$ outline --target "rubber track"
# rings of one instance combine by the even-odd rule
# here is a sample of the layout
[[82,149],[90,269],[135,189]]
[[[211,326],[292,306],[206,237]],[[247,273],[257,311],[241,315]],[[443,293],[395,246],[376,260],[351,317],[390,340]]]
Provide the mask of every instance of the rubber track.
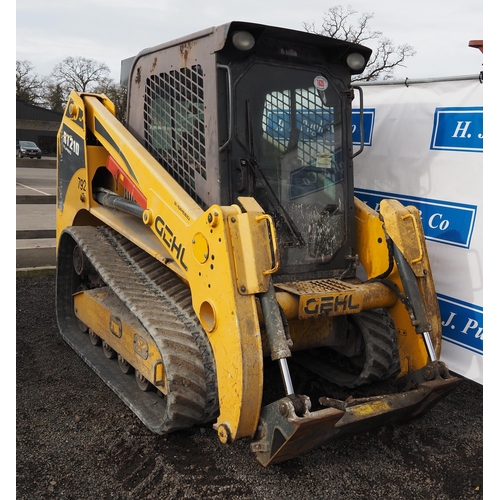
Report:
[[330,357],[331,349],[324,348],[295,353],[291,359],[340,387],[353,388],[379,381],[389,380],[400,372],[400,359],[395,328],[391,318],[385,309],[373,309],[349,316],[349,320],[356,324],[356,328],[360,330],[364,340],[365,358],[363,369],[357,374],[350,373],[342,370],[331,364]]
[[362,331],[365,340],[366,358],[364,369],[358,378],[350,383],[347,387],[354,387],[376,381],[387,380],[400,372],[400,362],[396,331],[392,320],[385,309],[373,309],[375,310],[364,311],[359,315],[354,315],[350,318],[355,320]]
[[[161,434],[212,420],[217,416],[218,404],[214,358],[209,342],[192,308],[189,288],[169,269],[138,247],[111,229],[103,227],[72,227],[65,230],[82,249],[102,279],[143,325],[155,341],[162,355],[167,377],[168,395],[152,402],[153,393],[144,393],[139,396],[133,387],[130,394],[121,387],[114,387],[113,379],[102,371],[91,359],[84,358],[152,431]],[[156,405],[156,412],[165,410],[163,415],[150,417],[149,406]],[[135,385],[134,377],[128,377],[127,382]],[[138,402],[137,397],[144,398],[144,407]],[[60,328],[64,337],[63,327],[60,321]]]

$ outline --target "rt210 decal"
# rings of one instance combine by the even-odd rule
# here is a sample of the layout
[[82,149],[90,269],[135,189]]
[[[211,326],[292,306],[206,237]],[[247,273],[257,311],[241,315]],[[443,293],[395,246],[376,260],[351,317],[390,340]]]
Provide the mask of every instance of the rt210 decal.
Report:
[[79,156],[80,152],[80,145],[79,141],[75,140],[72,135],[71,135],[66,132],[62,132],[61,136],[61,140],[62,146],[67,152],[71,154],[76,154],[74,155]]

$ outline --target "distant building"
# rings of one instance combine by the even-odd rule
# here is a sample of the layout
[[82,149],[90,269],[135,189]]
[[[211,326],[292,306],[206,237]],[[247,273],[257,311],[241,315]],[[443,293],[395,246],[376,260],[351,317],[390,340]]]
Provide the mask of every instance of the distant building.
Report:
[[16,99],[16,140],[27,140],[35,142],[42,151],[42,155],[56,155],[56,148],[57,134],[62,118],[62,113],[50,110],[34,105],[28,103],[20,99]]

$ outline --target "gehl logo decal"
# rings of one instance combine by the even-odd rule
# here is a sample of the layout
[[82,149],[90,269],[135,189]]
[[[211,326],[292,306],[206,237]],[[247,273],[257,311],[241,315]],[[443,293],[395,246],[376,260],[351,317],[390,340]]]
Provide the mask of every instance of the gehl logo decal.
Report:
[[183,260],[185,252],[185,248],[182,243],[178,242],[178,238],[169,227],[166,223],[161,216],[157,216],[154,223],[154,227],[156,232],[166,246],[171,252],[173,256],[186,271],[189,269]]
[[302,311],[302,317],[321,316],[333,316],[346,313],[359,311],[360,307],[360,303],[356,303],[355,294],[341,294],[337,295],[333,295],[312,297],[301,297]]

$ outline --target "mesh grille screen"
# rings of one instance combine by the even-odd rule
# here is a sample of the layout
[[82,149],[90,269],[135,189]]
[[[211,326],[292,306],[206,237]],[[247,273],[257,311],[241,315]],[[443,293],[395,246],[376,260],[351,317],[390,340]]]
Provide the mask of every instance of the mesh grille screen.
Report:
[[201,66],[197,65],[190,68],[184,68],[152,76],[147,79],[144,106],[144,138],[146,148],[173,177],[201,206],[205,208],[204,204],[197,191],[197,180],[206,179],[206,159],[205,155],[203,74]]
[[[275,92],[267,95],[265,103],[262,126],[264,133],[274,141],[282,151],[292,146],[297,148],[297,154],[304,164],[312,164],[316,162],[318,151],[326,151],[333,147],[333,122],[334,114],[333,109],[324,106],[314,88],[298,89],[294,91]],[[293,136],[292,122],[296,124],[295,130],[297,135]],[[293,112],[297,116],[292,116]],[[321,142],[317,141],[321,138]]]

